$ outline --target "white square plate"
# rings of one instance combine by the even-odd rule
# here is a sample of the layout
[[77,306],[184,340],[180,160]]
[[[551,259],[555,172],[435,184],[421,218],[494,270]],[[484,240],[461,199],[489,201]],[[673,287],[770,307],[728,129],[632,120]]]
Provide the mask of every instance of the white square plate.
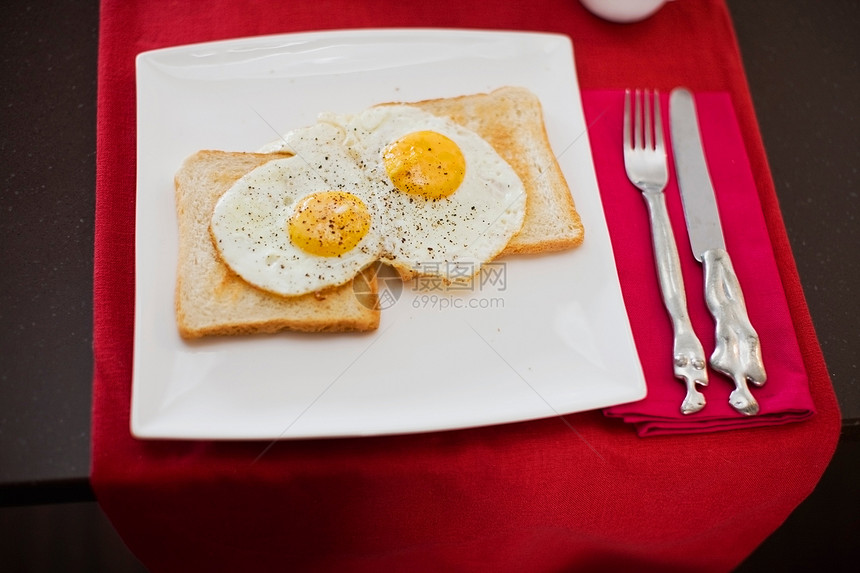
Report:
[[[571,39],[560,35],[462,30],[387,29],[308,33],[250,38],[158,50],[140,54],[137,60],[138,142],[136,236],[136,313],[131,426],[133,435],[144,438],[255,439],[368,435],[442,430],[526,420],[593,409],[641,399],[645,394],[645,384],[624,306],[599,195],[575,72]],[[579,249],[547,255],[509,258],[469,292],[426,289],[428,285],[404,284],[397,302],[383,311],[378,331],[359,334],[283,334],[182,341],[173,318],[178,241],[172,178],[185,158],[200,149],[252,151],[276,138],[276,133],[311,124],[320,111],[354,112],[380,102],[411,101],[489,91],[507,85],[527,86],[541,99],[549,137],[586,227],[586,240]]]

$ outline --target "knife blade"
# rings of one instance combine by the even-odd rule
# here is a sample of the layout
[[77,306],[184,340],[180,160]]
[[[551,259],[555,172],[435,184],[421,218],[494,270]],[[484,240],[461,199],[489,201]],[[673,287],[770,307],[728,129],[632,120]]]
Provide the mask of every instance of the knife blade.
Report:
[[675,88],[670,95],[670,123],[675,166],[692,250],[695,258],[703,264],[705,273],[705,299],[716,325],[716,345],[710,361],[712,367],[732,378],[736,389],[730,394],[729,402],[734,409],[746,415],[756,415],[760,409],[747,384],[748,380],[758,387],[764,384],[766,379],[759,338],[749,319],[742,291],[725,244],[716,197],[705,156],[693,93],[684,88]]

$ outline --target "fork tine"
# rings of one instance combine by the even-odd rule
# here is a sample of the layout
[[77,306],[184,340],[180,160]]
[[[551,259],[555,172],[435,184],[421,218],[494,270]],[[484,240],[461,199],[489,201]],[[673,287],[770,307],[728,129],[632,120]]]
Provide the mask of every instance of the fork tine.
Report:
[[659,91],[655,90],[654,93],[654,120],[655,142],[655,149],[661,152],[664,148],[664,138],[662,124]]
[[643,138],[644,140],[643,145],[646,150],[653,150],[652,121],[653,96],[649,98],[649,91],[644,91],[642,96],[643,100],[643,109],[644,123]]
[[635,90],[634,95],[634,149],[641,149],[643,145],[642,116],[642,95],[640,90]]
[[625,148],[625,151],[634,147],[631,127],[631,93],[629,89],[625,90],[624,107],[623,130],[623,140]]

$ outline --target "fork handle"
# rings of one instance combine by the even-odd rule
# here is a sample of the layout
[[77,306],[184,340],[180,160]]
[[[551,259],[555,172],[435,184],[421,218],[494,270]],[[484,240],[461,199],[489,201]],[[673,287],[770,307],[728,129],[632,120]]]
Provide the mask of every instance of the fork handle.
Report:
[[659,281],[664,303],[674,323],[683,326],[691,325],[687,309],[686,298],[681,269],[679,256],[668,213],[665,196],[662,192],[645,192],[643,195],[648,206],[654,253],[657,265]]
[[664,304],[671,318],[674,332],[674,356],[677,376],[680,366],[691,365],[702,376],[695,381],[703,385],[707,385],[706,363],[704,350],[693,329],[688,312],[679,256],[670,221],[666,204],[665,195],[661,192],[646,191],[642,194],[648,206],[654,252]]

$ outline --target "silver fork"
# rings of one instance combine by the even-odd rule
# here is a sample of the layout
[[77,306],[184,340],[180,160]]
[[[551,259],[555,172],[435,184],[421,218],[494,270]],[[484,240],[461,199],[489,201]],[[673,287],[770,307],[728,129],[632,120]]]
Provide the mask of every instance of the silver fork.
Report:
[[685,381],[687,392],[680,409],[683,414],[690,414],[701,410],[705,405],[705,398],[695,385],[706,386],[708,382],[704,350],[693,329],[688,313],[679,257],[670,222],[663,192],[668,181],[668,169],[659,101],[659,93],[655,91],[650,98],[648,92],[641,93],[637,89],[633,95],[628,89],[625,93],[623,131],[625,168],[629,180],[641,190],[649,211],[653,246],[664,304],[671,318],[674,334],[673,357],[674,375]]

